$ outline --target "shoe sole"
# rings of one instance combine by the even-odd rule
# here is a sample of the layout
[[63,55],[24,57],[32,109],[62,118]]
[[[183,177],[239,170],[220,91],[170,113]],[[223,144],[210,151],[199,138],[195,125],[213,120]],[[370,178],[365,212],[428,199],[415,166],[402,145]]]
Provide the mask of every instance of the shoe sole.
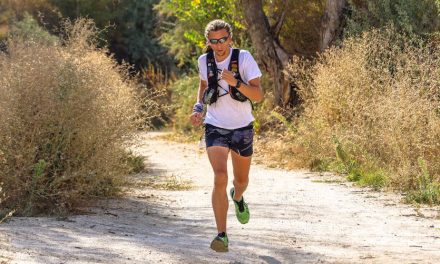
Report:
[[225,247],[222,241],[217,240],[213,240],[210,247],[212,247],[210,248],[217,252],[228,252],[228,247]]

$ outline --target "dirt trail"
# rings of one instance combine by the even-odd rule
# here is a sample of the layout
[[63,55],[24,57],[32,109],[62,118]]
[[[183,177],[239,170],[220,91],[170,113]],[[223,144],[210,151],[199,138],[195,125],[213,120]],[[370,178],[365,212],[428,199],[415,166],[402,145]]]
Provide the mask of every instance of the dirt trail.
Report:
[[153,167],[150,173],[136,176],[138,182],[167,177],[192,181],[193,189],[185,191],[158,190],[145,187],[136,189],[127,194],[126,198],[101,202],[99,206],[84,209],[84,214],[62,219],[42,217],[29,218],[15,217],[0,226],[0,263],[271,263],[440,263],[440,212],[438,207],[418,209],[398,203],[399,197],[395,195],[378,193],[350,186],[346,183],[331,182],[322,183],[323,177],[304,171],[287,171],[276,169],[268,169],[258,165],[252,167],[250,185],[246,195],[251,211],[251,219],[248,225],[241,225],[236,221],[231,203],[228,218],[230,249],[228,254],[214,253],[209,248],[209,244],[216,232],[210,202],[212,173],[205,153],[199,153],[194,145],[179,144],[158,140],[155,133],[139,135],[136,145],[131,148],[137,153],[147,156]]

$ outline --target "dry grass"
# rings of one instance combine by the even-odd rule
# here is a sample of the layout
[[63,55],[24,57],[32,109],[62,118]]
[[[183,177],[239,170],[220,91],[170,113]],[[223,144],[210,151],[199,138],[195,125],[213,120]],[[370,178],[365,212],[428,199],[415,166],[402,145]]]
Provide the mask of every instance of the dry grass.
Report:
[[[304,111],[297,125],[297,131],[288,134],[290,141],[304,151],[303,162],[311,167],[334,170],[350,174],[351,179],[368,185],[377,184],[378,188],[388,185],[401,190],[427,190],[440,182],[440,48],[407,38],[390,29],[379,31],[372,31],[359,38],[349,39],[344,42],[342,48],[333,48],[324,53],[313,66],[304,66],[305,62],[298,60],[291,65],[289,72],[298,85],[305,102]],[[422,166],[420,161],[427,166]]]
[[149,188],[162,190],[175,191],[182,191],[191,190],[193,187],[193,182],[190,180],[185,180],[180,177],[173,175],[166,175],[160,176],[156,175],[152,175],[152,176],[144,179],[140,181],[133,181],[133,187],[140,188]]
[[155,189],[159,189],[166,190],[175,191],[190,190],[192,187],[192,182],[188,180],[183,180],[179,177],[173,175],[173,176],[166,177],[164,180],[151,183],[150,186],[151,187]]
[[142,102],[142,108],[140,112],[140,120],[142,120],[141,126],[144,128],[152,129],[165,127],[168,122],[172,112],[170,103],[171,93],[168,89],[168,86],[171,81],[175,79],[174,75],[169,76],[165,74],[159,69],[155,68],[152,64],[147,67],[140,70],[140,74],[138,74],[139,85],[139,96]]
[[96,29],[90,20],[80,20],[74,24],[66,23],[65,30],[65,39],[62,44],[46,45],[37,42],[19,39],[11,39],[8,44],[8,52],[0,54],[0,183],[3,194],[0,198],[0,206],[7,209],[16,209],[21,214],[35,214],[41,212],[66,211],[92,197],[106,196],[118,194],[127,169],[123,145],[133,128],[134,121],[138,116],[138,102],[135,95],[135,84],[129,79],[126,67],[117,65],[113,59],[106,56],[106,51],[96,48]]

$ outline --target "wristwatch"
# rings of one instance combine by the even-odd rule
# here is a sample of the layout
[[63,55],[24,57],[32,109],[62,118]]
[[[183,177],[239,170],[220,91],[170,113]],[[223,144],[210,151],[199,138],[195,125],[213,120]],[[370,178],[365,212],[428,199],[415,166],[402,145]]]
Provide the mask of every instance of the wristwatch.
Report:
[[237,89],[239,89],[241,85],[241,81],[239,80],[237,80],[237,83],[235,87]]

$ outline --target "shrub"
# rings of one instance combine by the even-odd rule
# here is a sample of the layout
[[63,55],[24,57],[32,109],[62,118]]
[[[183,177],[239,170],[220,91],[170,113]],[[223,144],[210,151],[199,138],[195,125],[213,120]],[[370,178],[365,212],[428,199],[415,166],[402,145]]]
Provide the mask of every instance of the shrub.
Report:
[[7,45],[7,53],[0,53],[0,164],[0,185],[4,194],[0,201],[2,209],[16,208],[19,214],[36,214],[40,212],[65,211],[93,197],[116,195],[120,192],[126,170],[126,154],[122,144],[128,139],[139,108],[134,91],[135,84],[129,79],[127,68],[116,64],[114,60],[106,55],[106,51],[96,48],[96,29],[91,21],[82,19],[74,23],[65,23],[65,39],[61,44],[46,44],[24,39],[10,39]]
[[418,163],[418,159],[423,159],[427,166],[426,170],[431,176],[431,182],[440,182],[440,107],[440,48],[414,39],[408,39],[391,28],[382,30],[374,30],[364,34],[360,37],[347,39],[340,48],[333,48],[324,53],[308,71],[304,71],[299,60],[290,66],[290,73],[297,82],[304,100],[304,111],[298,123],[298,133],[294,135],[294,140],[306,150],[305,161],[311,164],[329,164],[333,161],[338,161],[337,148],[341,143],[351,163],[363,168],[374,168],[375,176],[368,175],[368,170],[362,173],[379,187],[387,183],[399,189],[419,189],[419,176],[423,173]]
[[200,128],[196,128],[191,125],[189,118],[192,113],[192,109],[194,104],[197,100],[197,94],[199,82],[199,78],[198,75],[194,75],[190,76],[186,76],[177,80],[171,85],[172,95],[172,107],[174,111],[174,129],[179,133],[184,133],[188,137],[193,139],[197,139],[201,135]]
[[165,74],[159,69],[155,68],[152,64],[147,68],[142,68],[138,75],[139,85],[139,91],[138,93],[142,103],[142,109],[140,119],[142,122],[141,127],[152,129],[160,128],[165,126],[169,123],[172,110],[170,105],[171,97],[171,92],[168,88],[169,85],[175,77],[174,75],[169,76]]
[[392,24],[405,34],[425,36],[440,30],[440,0],[349,0],[350,5],[352,10],[351,15],[347,22],[346,34],[358,34],[364,31],[374,28],[380,28],[389,24]]
[[52,0],[13,0],[15,1],[7,0],[0,0],[0,41],[7,37],[10,30],[10,25],[15,21],[19,21],[26,20],[26,17],[33,17],[37,19],[40,25],[51,30],[57,25],[59,25],[60,20],[61,16],[56,6],[53,5]]
[[17,39],[25,39],[33,42],[37,42],[43,45],[52,45],[56,44],[59,40],[57,37],[52,35],[48,32],[39,26],[38,22],[30,15],[26,12],[23,19],[12,24],[10,32],[10,37]]
[[418,190],[410,191],[407,197],[407,201],[414,201],[420,203],[436,204],[440,204],[440,182],[433,182],[432,178],[429,174],[425,161],[423,159],[419,159],[418,162],[422,173],[419,176],[419,186]]

